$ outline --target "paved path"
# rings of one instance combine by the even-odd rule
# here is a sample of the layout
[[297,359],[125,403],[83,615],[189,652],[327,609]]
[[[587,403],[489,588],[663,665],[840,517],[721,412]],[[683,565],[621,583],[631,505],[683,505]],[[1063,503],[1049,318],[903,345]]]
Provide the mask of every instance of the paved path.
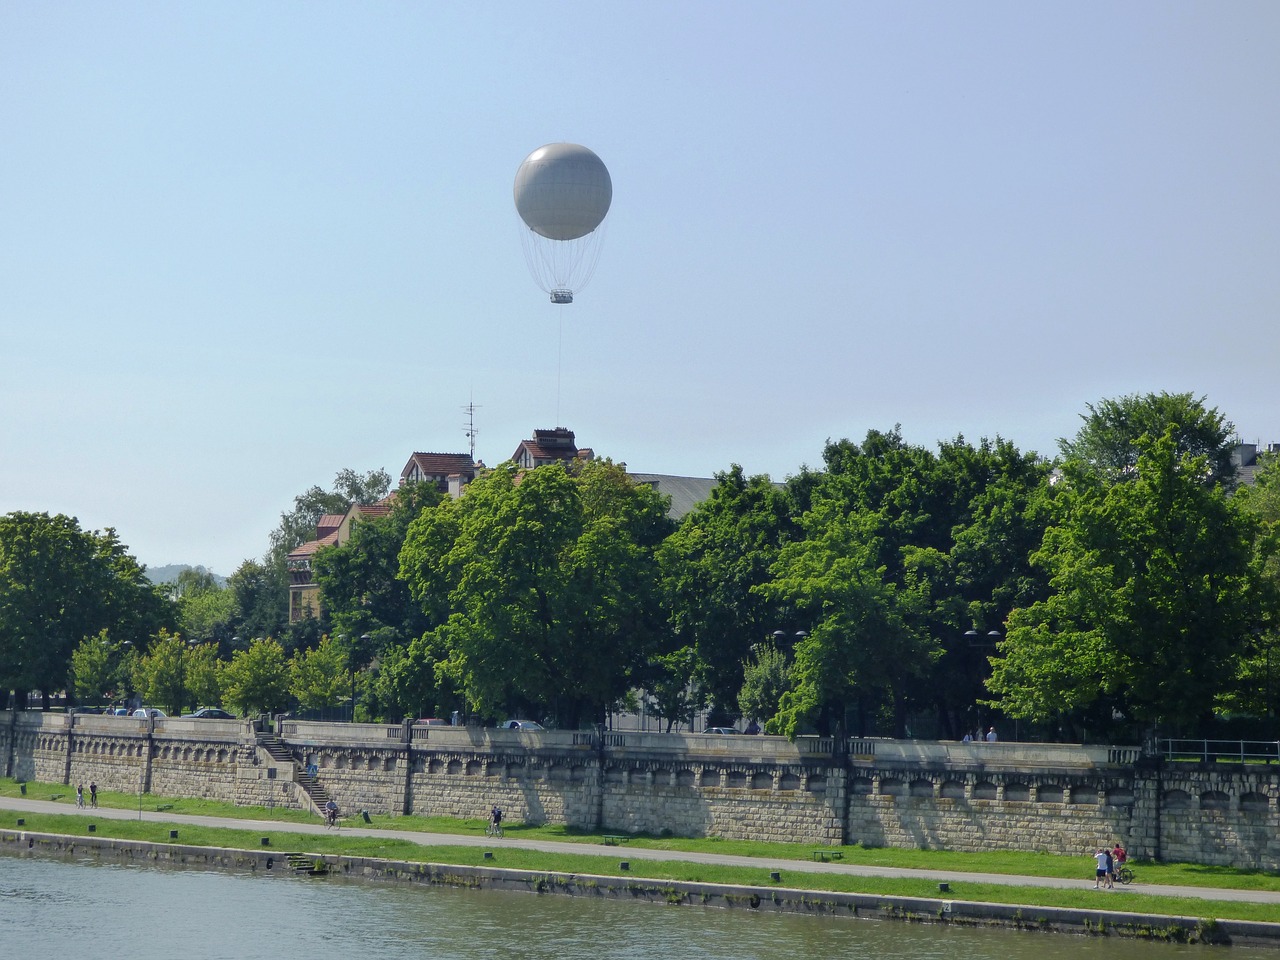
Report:
[[[599,844],[505,837],[497,841],[481,836],[398,830],[390,828],[343,825],[342,835],[400,839],[426,846],[512,847],[554,853],[609,856],[630,860],[665,860],[745,867],[767,871],[926,879],[937,882],[968,882],[1010,886],[1079,889],[1092,888],[1092,878],[1082,880],[959,871],[870,866],[839,862],[825,862],[651,849],[637,846],[618,847]],[[0,796],[0,809],[92,817],[101,820],[136,820],[279,833],[319,835],[329,832],[322,822],[300,823],[108,808],[82,811],[66,803]],[[1262,903],[1280,905],[1280,892],[1183,886],[1134,884],[1122,889],[1128,893],[1159,895],[1200,899]],[[1091,872],[1092,860],[1082,856],[1082,872]],[[1100,898],[1109,895],[1110,891],[1099,891]],[[786,879],[790,886],[804,886]]]

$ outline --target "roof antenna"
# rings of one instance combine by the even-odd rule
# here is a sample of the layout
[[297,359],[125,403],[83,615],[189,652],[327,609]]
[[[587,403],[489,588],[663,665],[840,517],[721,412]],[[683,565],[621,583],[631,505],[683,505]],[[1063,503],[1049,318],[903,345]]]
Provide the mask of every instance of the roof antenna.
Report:
[[473,463],[475,462],[476,436],[478,431],[475,425],[475,412],[478,407],[473,402],[469,402],[468,404],[462,407],[468,418],[465,428],[465,434],[469,440],[470,448],[470,456]]

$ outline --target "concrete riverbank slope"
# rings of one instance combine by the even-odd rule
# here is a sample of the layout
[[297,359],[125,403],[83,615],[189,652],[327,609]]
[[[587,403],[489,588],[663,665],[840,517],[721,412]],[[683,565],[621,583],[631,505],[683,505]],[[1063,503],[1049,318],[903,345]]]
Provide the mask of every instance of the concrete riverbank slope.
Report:
[[0,855],[93,859],[102,862],[247,872],[266,877],[315,877],[429,886],[437,885],[516,892],[562,895],[763,912],[805,913],[835,917],[900,920],[962,926],[994,926],[1029,931],[1147,939],[1171,942],[1280,946],[1280,924],[1158,915],[1138,912],[1009,905],[958,900],[815,891],[775,884],[750,886],[427,863],[268,849],[252,850],[155,843],[99,837],[80,837],[0,829]]

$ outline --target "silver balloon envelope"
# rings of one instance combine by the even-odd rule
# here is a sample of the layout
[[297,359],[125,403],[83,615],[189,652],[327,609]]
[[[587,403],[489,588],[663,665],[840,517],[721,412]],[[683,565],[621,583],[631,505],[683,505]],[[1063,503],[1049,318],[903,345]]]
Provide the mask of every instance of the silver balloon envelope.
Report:
[[608,212],[612,197],[612,184],[608,170],[596,154],[584,146],[568,143],[556,143],[543,146],[529,154],[518,168],[513,190],[516,209],[524,223],[538,235],[553,241],[571,241],[588,235],[599,226]]

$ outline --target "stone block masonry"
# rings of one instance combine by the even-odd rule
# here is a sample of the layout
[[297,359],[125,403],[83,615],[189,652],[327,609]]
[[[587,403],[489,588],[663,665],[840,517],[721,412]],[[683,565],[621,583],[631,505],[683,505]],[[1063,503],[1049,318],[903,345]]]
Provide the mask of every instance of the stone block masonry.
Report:
[[202,797],[246,805],[311,807],[303,782],[305,770],[345,811],[484,819],[495,804],[513,821],[556,823],[597,832],[707,836],[824,845],[847,843],[970,851],[1001,849],[1033,850],[1084,857],[1104,843],[1123,842],[1131,856],[1280,870],[1280,770],[1260,764],[1158,762],[1129,747],[1017,744],[968,744],[859,740],[838,744],[828,739],[628,733],[536,732],[430,726],[283,722],[271,752],[258,725],[246,722],[0,713],[0,747],[9,777],[74,784],[96,782],[100,789]]

